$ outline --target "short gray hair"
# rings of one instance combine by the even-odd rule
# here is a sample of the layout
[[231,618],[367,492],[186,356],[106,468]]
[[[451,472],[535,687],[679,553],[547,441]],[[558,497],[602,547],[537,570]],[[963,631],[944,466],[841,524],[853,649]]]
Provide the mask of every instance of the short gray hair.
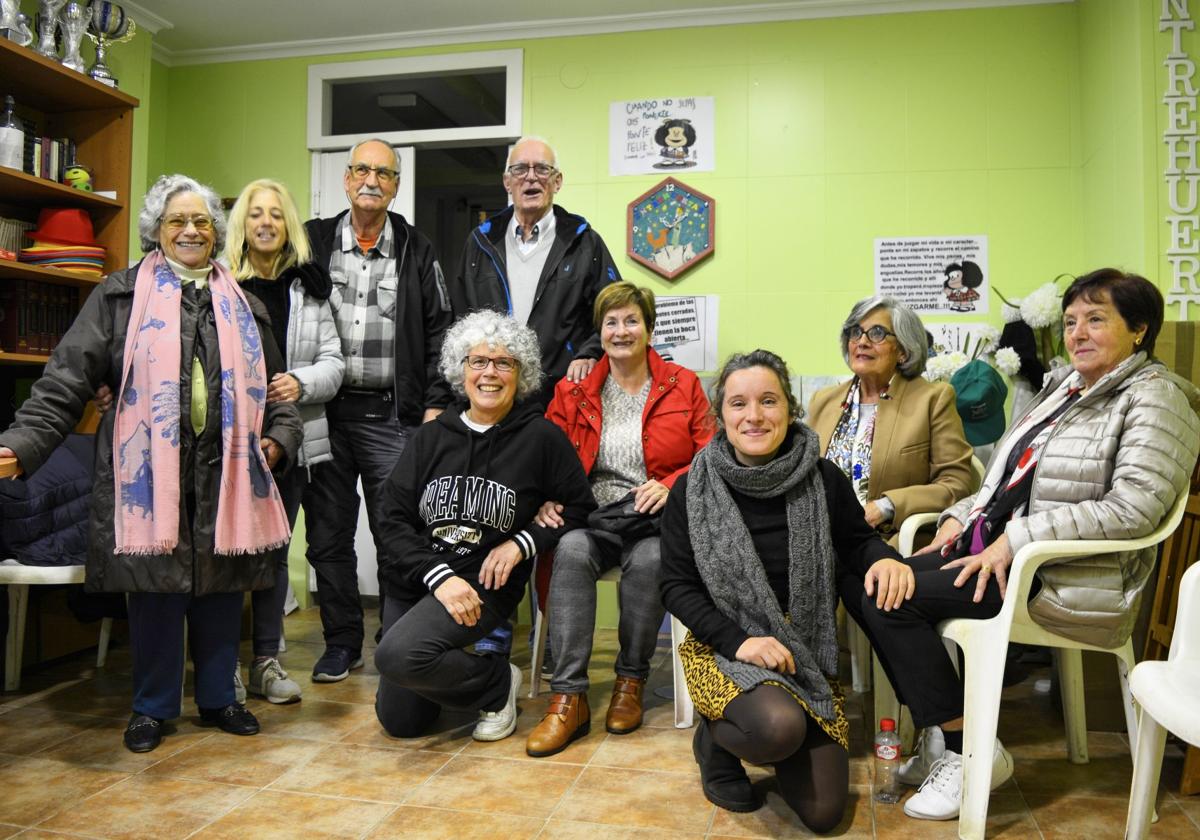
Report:
[[502,348],[518,361],[519,377],[517,384],[517,399],[523,398],[539,388],[543,380],[538,339],[533,330],[510,317],[489,309],[468,313],[454,323],[446,332],[443,342],[439,367],[441,373],[458,395],[465,395],[463,359],[473,347],[484,344],[493,349]]
[[553,164],[560,172],[562,171],[559,161],[558,152],[548,140],[539,135],[523,135],[514,142],[506,158],[504,172],[507,173],[507,168],[511,163],[512,155],[521,144],[528,142],[539,142],[545,145],[549,149],[553,159]]
[[354,153],[358,148],[367,143],[376,143],[386,146],[391,152],[393,157],[394,167],[399,174],[400,168],[400,160],[398,152],[391,142],[382,138],[376,137],[369,137],[360,140],[351,147],[347,160],[352,160]]
[[900,373],[905,379],[914,379],[925,371],[928,355],[928,340],[923,323],[914,311],[891,296],[874,296],[859,301],[853,307],[842,326],[840,334],[841,349],[844,360],[849,366],[849,330],[858,324],[872,312],[881,308],[887,311],[891,318],[894,332],[905,359],[897,365]]
[[143,253],[150,253],[159,247],[160,228],[167,205],[175,196],[190,192],[202,197],[213,222],[215,237],[212,253],[217,254],[223,250],[226,234],[226,219],[219,196],[213,189],[183,174],[161,175],[143,198],[142,208],[138,216],[138,232]]

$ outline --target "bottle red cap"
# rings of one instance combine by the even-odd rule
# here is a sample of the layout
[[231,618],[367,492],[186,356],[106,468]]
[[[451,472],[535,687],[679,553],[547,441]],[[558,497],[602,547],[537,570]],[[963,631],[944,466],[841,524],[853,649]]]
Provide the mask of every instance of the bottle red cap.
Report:
[[882,718],[880,722],[880,727],[881,731],[895,731],[896,727],[895,720],[890,718]]

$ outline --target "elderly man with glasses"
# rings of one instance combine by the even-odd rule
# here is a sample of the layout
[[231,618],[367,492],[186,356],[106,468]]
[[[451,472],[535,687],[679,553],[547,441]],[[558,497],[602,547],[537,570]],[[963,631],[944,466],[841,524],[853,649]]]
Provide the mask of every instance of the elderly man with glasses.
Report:
[[359,506],[357,482],[361,478],[380,568],[384,567],[385,551],[380,539],[379,508],[381,491],[415,426],[436,417],[451,400],[450,388],[437,370],[443,336],[452,319],[446,284],[431,242],[400,215],[388,209],[398,190],[399,159],[388,142],[373,138],[361,141],[352,150],[343,182],[351,208],[332,218],[310,220],[305,226],[316,262],[327,266],[334,284],[330,299],[345,360],[344,383],[336,396],[326,405],[333,460],[314,466],[310,489],[312,509],[323,513],[307,521],[308,559],[316,572],[326,650],[313,668],[313,682],[337,682],[362,665],[363,613],[359,596],[354,542]]
[[523,137],[512,147],[502,180],[512,202],[508,208],[480,224],[467,237],[459,275],[450,287],[456,315],[486,307],[505,313],[533,329],[538,338],[546,384],[536,396],[543,406],[549,403],[556,382],[565,375],[579,383],[601,356],[600,342],[593,325],[593,305],[599,290],[609,283],[621,279],[604,241],[585,219],[554,204],[554,198],[564,182],[554,149],[540,137]]

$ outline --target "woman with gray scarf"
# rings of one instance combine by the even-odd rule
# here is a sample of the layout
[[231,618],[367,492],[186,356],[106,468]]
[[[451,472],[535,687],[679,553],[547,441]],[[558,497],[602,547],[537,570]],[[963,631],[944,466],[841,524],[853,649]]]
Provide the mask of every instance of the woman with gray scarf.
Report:
[[828,832],[842,820],[848,792],[848,729],[837,672],[835,577],[856,574],[883,609],[897,607],[912,593],[913,574],[868,524],[848,480],[836,466],[821,458],[817,435],[799,422],[800,410],[783,360],[766,350],[732,356],[721,370],[711,400],[719,430],[709,445],[695,456],[690,473],[678,479],[663,518],[661,587],[664,606],[691,631],[680,648],[689,691],[702,718],[693,745],[707,799],[731,811],[752,811],[758,806],[741,761],[774,766],[783,798],[813,832]]

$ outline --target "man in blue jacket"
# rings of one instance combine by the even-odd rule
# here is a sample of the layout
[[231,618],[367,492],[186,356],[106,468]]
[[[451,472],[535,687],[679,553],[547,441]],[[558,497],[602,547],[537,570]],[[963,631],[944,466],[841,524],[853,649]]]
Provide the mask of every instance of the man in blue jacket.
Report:
[[307,521],[308,559],[316,572],[326,650],[313,669],[313,682],[337,682],[362,665],[363,615],[358,588],[354,542],[359,506],[357,482],[361,478],[380,567],[385,566],[378,517],[381,490],[415,427],[437,416],[451,399],[450,389],[437,370],[443,334],[453,318],[442,272],[429,239],[388,208],[398,191],[399,161],[392,147],[380,139],[360,141],[352,150],[343,182],[351,208],[332,218],[311,220],[305,225],[315,261],[327,266],[334,283],[330,299],[346,365],[341,390],[326,406],[333,460],[314,466],[310,488],[312,510],[323,512]]
[[508,208],[479,225],[467,237],[459,276],[450,288],[455,316],[487,307],[511,315],[537,333],[546,384],[537,398],[543,407],[548,404],[557,381],[566,375],[573,381],[581,382],[601,355],[600,342],[593,325],[593,304],[598,293],[606,284],[622,279],[603,240],[582,216],[573,215],[553,202],[564,180],[553,148],[541,138],[526,137],[519,140],[510,153],[502,180],[512,202]]

